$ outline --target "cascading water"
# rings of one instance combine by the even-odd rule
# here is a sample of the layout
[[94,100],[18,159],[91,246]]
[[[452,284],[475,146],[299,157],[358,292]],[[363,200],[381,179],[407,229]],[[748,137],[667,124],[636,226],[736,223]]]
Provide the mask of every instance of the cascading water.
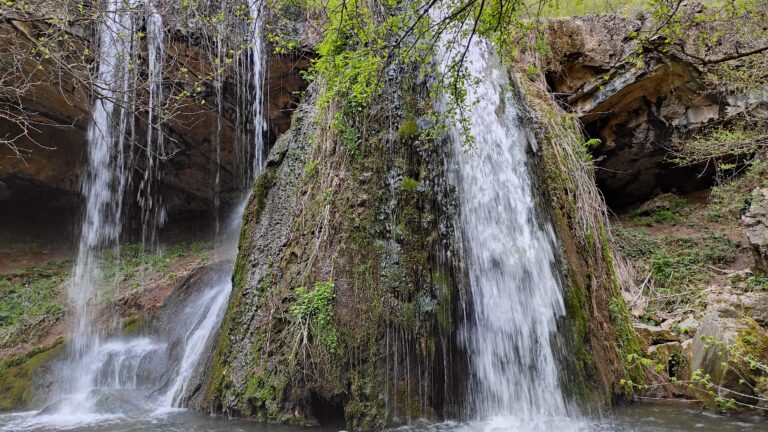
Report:
[[[139,74],[133,66],[139,63],[139,44],[135,37],[139,26],[145,24],[147,31],[147,127],[142,176],[136,188],[137,202],[141,209],[142,241],[150,248],[156,244],[156,229],[163,223],[165,215],[157,190],[161,162],[165,152],[163,134],[163,65],[165,56],[163,19],[153,4],[143,0],[107,0],[99,34],[99,58],[96,97],[88,130],[88,167],[82,190],[86,205],[76,264],[69,292],[74,309],[75,322],[68,357],[60,367],[59,379],[48,406],[32,417],[25,417],[0,430],[77,427],[115,417],[142,417],[167,413],[170,408],[183,407],[187,387],[221,322],[231,290],[232,263],[222,259],[223,264],[213,265],[201,288],[182,301],[184,308],[160,320],[163,324],[140,337],[103,336],[98,329],[103,325],[95,316],[99,306],[100,289],[105,283],[102,270],[104,251],[116,251],[121,231],[122,206],[131,183],[136,105]],[[253,18],[249,24],[254,47],[250,53],[251,70],[242,93],[250,93],[255,100],[249,109],[254,130],[252,147],[243,150],[252,159],[242,185],[247,186],[261,170],[265,124],[261,107],[264,66],[261,37],[260,1],[251,5]],[[229,257],[234,253],[245,200],[235,210],[235,214],[221,230],[217,229],[214,254]]]
[[147,129],[145,149],[145,160],[144,175],[139,186],[138,201],[142,209],[142,244],[148,247],[155,247],[157,242],[156,234],[158,227],[163,225],[165,221],[165,211],[154,188],[160,179],[160,162],[166,156],[163,130],[163,73],[165,54],[163,18],[151,3],[148,5],[149,13],[146,20],[147,34],[148,71],[149,75],[147,111]]
[[[202,320],[197,320],[189,329],[184,339],[184,347],[177,373],[168,389],[161,399],[159,405],[163,407],[182,407],[185,387],[193,373],[206,348],[210,337],[215,331],[221,321],[232,287],[230,277],[220,278],[212,287],[201,295],[197,300],[187,307],[186,313],[194,315],[204,311]],[[226,266],[226,276],[231,274],[232,266]]]
[[75,323],[70,346],[70,362],[73,367],[64,368],[66,372],[62,378],[58,396],[69,395],[63,408],[79,410],[89,405],[87,396],[92,384],[77,366],[99,349],[99,335],[94,324],[94,305],[99,299],[98,286],[103,283],[101,271],[101,251],[114,245],[120,233],[122,197],[128,181],[126,137],[128,133],[126,118],[129,107],[129,96],[125,90],[129,87],[130,73],[126,57],[132,53],[130,37],[126,34],[132,30],[132,14],[122,8],[124,2],[117,0],[109,0],[106,4],[106,10],[99,36],[100,52],[98,74],[95,83],[98,95],[93,106],[88,131],[88,167],[82,190],[86,202],[76,263],[68,292],[74,309]]
[[[471,303],[468,307],[470,314],[460,335],[471,365],[470,399],[475,415],[484,420],[492,419],[491,426],[510,430],[549,431],[555,427],[570,430],[569,408],[561,390],[557,363],[551,341],[556,332],[557,320],[565,311],[555,260],[555,237],[550,223],[537,215],[527,161],[530,139],[519,117],[515,103],[502,89],[511,87],[508,73],[502,68],[489,43],[474,39],[466,51],[465,64],[475,81],[467,87],[469,130],[474,142],[465,144],[462,132],[457,128],[451,131],[452,148],[449,163],[449,174],[458,191],[460,203],[458,226],[467,270]],[[451,59],[446,53],[443,66]]]
[[251,77],[252,81],[251,84],[253,91],[252,95],[251,115],[254,141],[251,172],[252,178],[248,178],[248,185],[250,185],[250,181],[258,175],[262,168],[264,155],[263,135],[267,128],[266,118],[264,114],[264,95],[263,91],[265,78],[264,55],[264,42],[262,36],[262,1],[258,0],[250,2],[250,15],[252,19],[251,30]]

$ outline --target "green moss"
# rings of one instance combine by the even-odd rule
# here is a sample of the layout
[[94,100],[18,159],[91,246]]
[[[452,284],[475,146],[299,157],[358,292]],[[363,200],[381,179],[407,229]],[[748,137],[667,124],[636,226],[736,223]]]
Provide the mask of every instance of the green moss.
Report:
[[[588,333],[589,319],[588,312],[590,307],[587,298],[587,292],[578,282],[576,276],[572,273],[571,281],[564,294],[564,299],[567,313],[566,318],[568,323],[567,328],[568,328],[573,342],[572,349],[573,361],[570,363],[577,369],[571,372],[578,378],[583,379],[588,376],[588,371],[592,371],[594,368],[592,357],[587,347],[588,343]],[[586,383],[582,382],[580,388],[574,389],[571,393],[576,394],[579,399],[584,403],[589,403],[586,391]]]
[[452,323],[453,323],[451,311],[452,303],[452,290],[453,286],[452,281],[448,273],[441,269],[437,269],[432,272],[432,283],[433,289],[437,294],[437,303],[435,309],[438,324],[442,333],[447,334],[453,329]]
[[133,316],[125,320],[123,324],[122,333],[126,335],[137,334],[142,330],[144,322],[143,317],[139,316]]
[[243,293],[246,287],[252,246],[252,231],[257,224],[265,208],[268,194],[276,182],[275,167],[268,166],[255,182],[249,201],[243,214],[243,224],[241,228],[239,240],[239,251],[233,271],[233,289],[225,316],[222,322],[220,335],[217,342],[212,361],[211,383],[206,400],[215,402],[230,384],[229,379],[225,374],[225,357],[228,353],[230,348],[230,340],[227,334],[231,331],[235,321],[235,316],[243,297]]
[[270,375],[262,373],[252,376],[248,381],[247,388],[244,397],[244,401],[245,405],[243,411],[251,416],[255,416],[264,420],[274,422],[280,422],[285,420],[285,414],[281,402],[284,398],[285,391],[288,383],[287,375]]
[[645,375],[641,365],[628,361],[631,355],[642,356],[641,346],[632,324],[632,318],[622,297],[616,268],[609,241],[605,228],[601,227],[600,235],[603,255],[603,259],[607,266],[611,277],[611,288],[608,306],[611,319],[617,338],[617,344],[619,349],[624,370],[625,381],[630,381],[637,385],[645,384]]
[[417,121],[413,118],[403,119],[398,129],[398,138],[401,140],[406,140],[415,138],[419,135],[420,129]]
[[738,331],[734,344],[729,351],[733,354],[729,357],[731,362],[743,365],[744,373],[752,376],[756,378],[765,372],[758,365],[768,366],[768,333],[756,322],[752,319],[744,319],[746,326]]
[[0,411],[30,408],[33,402],[33,396],[30,387],[34,374],[40,367],[60,354],[65,346],[58,340],[53,346],[38,349],[28,354],[7,360],[0,365]]
[[409,193],[414,193],[417,191],[421,181],[406,176],[405,175],[401,181],[401,187],[406,191]]
[[390,421],[387,417],[384,402],[378,392],[385,387],[381,371],[370,371],[366,373],[362,371],[357,370],[350,373],[350,388],[351,400],[344,406],[344,415],[347,422],[347,426],[354,430],[382,430],[388,425]]

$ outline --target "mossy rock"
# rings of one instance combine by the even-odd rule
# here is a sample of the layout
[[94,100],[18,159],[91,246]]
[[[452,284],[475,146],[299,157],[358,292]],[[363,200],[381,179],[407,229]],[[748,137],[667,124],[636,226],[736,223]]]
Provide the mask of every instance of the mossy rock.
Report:
[[64,349],[64,345],[60,340],[51,346],[39,349],[27,354],[7,360],[0,365],[0,411],[24,409],[31,408],[35,400],[31,385],[35,374],[39,368],[60,355]]

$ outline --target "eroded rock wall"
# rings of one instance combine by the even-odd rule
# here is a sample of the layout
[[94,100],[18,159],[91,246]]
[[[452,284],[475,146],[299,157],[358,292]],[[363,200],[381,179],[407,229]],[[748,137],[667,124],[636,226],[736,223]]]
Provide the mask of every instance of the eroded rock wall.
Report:
[[[245,213],[233,293],[213,362],[213,379],[208,401],[214,411],[255,417],[270,421],[306,424],[342,422],[354,429],[378,428],[419,418],[437,419],[455,411],[452,403],[462,376],[455,372],[454,335],[460,284],[452,258],[452,200],[442,171],[444,147],[436,140],[420,136],[430,120],[420,115],[431,102],[412,71],[401,69],[374,104],[378,107],[366,122],[336,129],[332,108],[318,106],[313,96],[304,101],[294,117],[292,128],[277,141],[267,166],[255,185]],[[332,303],[318,303],[317,293],[332,291]],[[323,91],[319,82],[310,95]]]
[[[597,162],[596,180],[610,206],[618,209],[641,203],[650,197],[666,192],[689,193],[713,185],[714,165],[704,163],[687,166],[677,163],[673,139],[695,135],[714,125],[726,124],[746,114],[753,119],[764,119],[768,102],[765,88],[733,90],[719,82],[714,71],[673,50],[668,52],[639,50],[635,35],[653,23],[646,17],[642,20],[626,18],[618,15],[601,15],[549,21],[546,26],[551,50],[547,66],[547,79],[552,91],[564,106],[579,117],[588,136],[602,141],[592,151]],[[726,34],[721,50],[727,50],[729,41]]]

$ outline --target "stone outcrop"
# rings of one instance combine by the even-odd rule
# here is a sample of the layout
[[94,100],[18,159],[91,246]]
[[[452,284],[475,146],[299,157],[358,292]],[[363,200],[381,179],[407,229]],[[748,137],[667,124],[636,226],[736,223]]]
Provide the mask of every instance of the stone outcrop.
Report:
[[661,327],[638,323],[635,323],[633,327],[638,336],[640,342],[644,349],[647,349],[655,345],[673,342],[678,342],[679,338],[671,330]]
[[641,202],[660,192],[688,193],[710,185],[714,172],[711,166],[679,167],[669,160],[673,137],[702,130],[708,125],[724,122],[745,113],[764,118],[768,102],[767,89],[751,90],[744,94],[723,94],[710,82],[705,70],[674,54],[645,53],[639,62],[631,58],[636,46],[629,35],[641,29],[645,22],[612,15],[604,15],[552,21],[547,25],[552,51],[548,65],[547,79],[553,92],[560,101],[580,118],[589,137],[601,139],[601,144],[593,150],[597,163],[596,179],[610,207],[623,207]]
[[641,390],[643,396],[665,399],[676,398],[697,400],[712,408],[718,408],[718,398],[723,398],[721,402],[732,399],[744,404],[759,405],[767,392],[768,372],[764,369],[768,362],[768,332],[765,328],[768,308],[768,292],[737,294],[728,289],[712,289],[706,299],[705,311],[667,321],[658,326],[639,324],[634,325],[643,349],[644,357],[652,362],[645,368],[649,386]]
[[711,382],[716,386],[715,391],[717,395],[727,398],[731,398],[744,403],[756,405],[761,401],[757,398],[765,396],[764,383],[768,374],[759,366],[755,367],[753,362],[764,365],[768,364],[768,333],[754,321],[727,305],[720,304],[711,306],[702,320],[702,324],[693,341],[691,363],[691,371],[701,370],[701,372],[710,376]]
[[[405,118],[393,121],[416,125],[417,131],[406,133],[390,129],[391,119],[375,118],[353,128],[365,143],[357,149],[345,147],[329,129],[330,116],[316,106],[317,85],[294,115],[292,127],[274,145],[267,166],[255,184],[245,214],[232,294],[212,364],[212,378],[207,398],[197,408],[279,422],[306,424],[342,424],[355,429],[377,429],[413,418],[439,418],[453,411],[452,401],[459,396],[461,386],[451,384],[464,376],[451,369],[462,360],[453,356],[456,306],[461,281],[446,251],[452,228],[449,193],[444,187],[442,147],[430,139],[419,138],[417,119]],[[404,105],[416,99],[400,98],[401,93],[422,95],[408,80],[385,89],[375,103],[385,103],[396,113],[406,112]],[[318,323],[312,313],[305,317],[295,305],[311,300],[320,289],[332,296],[332,303],[314,303],[329,320]]]
[[764,188],[759,188],[753,192],[752,200],[749,208],[742,218],[742,220],[745,226],[748,239],[753,252],[755,263],[755,267],[762,272],[768,272],[768,189]]

